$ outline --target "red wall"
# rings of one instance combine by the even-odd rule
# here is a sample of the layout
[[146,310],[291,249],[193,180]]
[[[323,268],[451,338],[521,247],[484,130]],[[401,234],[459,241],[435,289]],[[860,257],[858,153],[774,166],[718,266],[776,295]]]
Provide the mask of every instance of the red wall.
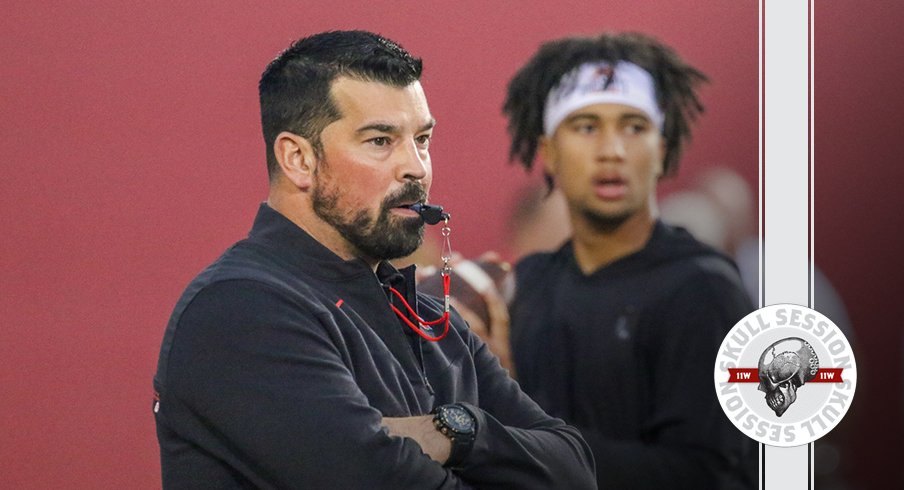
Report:
[[[522,1],[510,9],[479,1],[364,3],[336,0],[326,6],[288,0],[252,6],[247,2],[152,3],[101,1],[43,5],[39,2],[9,1],[0,22],[1,165],[0,223],[5,234],[0,245],[0,488],[157,488],[161,481],[151,411],[151,380],[164,324],[181,290],[194,275],[248,229],[258,202],[266,196],[264,152],[259,130],[256,85],[263,66],[294,38],[326,29],[363,28],[386,34],[425,60],[424,86],[438,124],[433,151],[435,178],[433,198],[454,213],[453,246],[468,255],[505,247],[502,229],[510,198],[529,177],[506,163],[507,138],[499,111],[506,81],[542,40],[569,34],[631,29],[656,34],[713,78],[703,95],[708,108],[678,179],[664,186],[667,193],[710,163],[732,166],[753,184],[757,178],[757,2],[697,1],[639,2]],[[820,3],[817,10],[817,258],[846,299],[862,344],[857,354],[862,373],[857,399],[848,417],[872,434],[864,419],[901,417],[901,326],[879,316],[893,298],[888,289],[896,245],[889,240],[893,185],[899,182],[901,138],[892,132],[901,63],[884,56],[903,9],[858,11],[859,1]],[[888,453],[873,450],[864,435],[855,449],[875,454],[854,477],[864,477],[894,463]],[[891,398],[892,415],[880,404]]]
[[904,177],[904,140],[899,119],[904,113],[901,78],[904,73],[904,31],[900,28],[904,15],[904,3],[885,1],[868,3],[846,0],[819,3],[816,11],[815,66],[815,258],[839,290],[847,305],[856,337],[854,346],[858,368],[857,393],[846,419],[838,428],[849,438],[843,469],[853,475],[854,488],[904,488],[903,444],[904,392],[904,322],[900,317],[904,260],[900,257],[904,248],[901,188]]

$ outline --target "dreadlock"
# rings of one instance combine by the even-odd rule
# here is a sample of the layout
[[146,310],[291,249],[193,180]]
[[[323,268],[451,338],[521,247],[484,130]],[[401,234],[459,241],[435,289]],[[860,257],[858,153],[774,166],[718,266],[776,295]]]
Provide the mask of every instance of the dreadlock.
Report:
[[[508,86],[503,112],[508,118],[508,131],[511,137],[509,161],[517,160],[528,171],[533,167],[540,137],[543,133],[543,112],[547,96],[566,73],[587,62],[604,61],[614,64],[622,60],[631,62],[650,72],[656,88],[656,98],[665,116],[662,132],[666,145],[663,166],[665,175],[673,175],[677,170],[683,146],[691,138],[691,123],[705,110],[696,93],[696,87],[708,80],[705,74],[683,61],[675,52],[652,37],[638,33],[604,34],[594,37],[568,37],[544,43],[539,50],[517,73]],[[551,177],[546,176],[548,186],[552,186]]]

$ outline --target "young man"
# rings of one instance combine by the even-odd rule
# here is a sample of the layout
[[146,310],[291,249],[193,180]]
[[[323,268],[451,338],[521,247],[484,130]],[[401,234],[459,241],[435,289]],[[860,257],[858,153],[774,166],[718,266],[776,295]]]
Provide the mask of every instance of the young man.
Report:
[[656,40],[640,34],[603,35],[593,38],[567,38],[545,43],[511,81],[504,106],[512,139],[510,155],[529,170],[539,155],[548,184],[562,190],[574,235],[556,252],[531,255],[516,265],[516,292],[511,308],[511,345],[516,373],[523,389],[551,414],[579,427],[594,451],[600,488],[755,488],[755,444],[735,429],[719,408],[712,384],[713,360],[728,328],[752,309],[731,260],[698,242],[683,230],[665,225],[657,219],[656,188],[659,178],[675,172],[693,120],[703,109],[695,90],[706,77]]
[[270,180],[269,200],[262,204],[248,238],[235,244],[190,284],[176,306],[165,333],[154,385],[157,398],[154,405],[165,488],[368,488],[407,489],[493,487],[500,488],[595,488],[592,455],[576,430],[545,414],[505,373],[490,352],[453,311],[445,337],[442,325],[427,330],[405,307],[409,305],[428,321],[443,314],[442,304],[415,292],[412,269],[398,271],[385,261],[411,253],[420,244],[425,222],[409,206],[426,201],[432,177],[429,147],[434,125],[420,82],[421,63],[392,41],[365,31],[321,33],[298,41],[267,66],[260,83],[262,121]]

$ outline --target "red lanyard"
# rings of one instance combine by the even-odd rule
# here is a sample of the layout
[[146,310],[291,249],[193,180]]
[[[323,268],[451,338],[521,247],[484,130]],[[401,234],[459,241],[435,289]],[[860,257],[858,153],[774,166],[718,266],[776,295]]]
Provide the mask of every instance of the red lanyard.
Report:
[[[451,268],[449,264],[451,257],[451,246],[449,238],[452,229],[448,226],[448,215],[445,215],[442,233],[444,239],[442,256],[443,266],[441,274],[443,279],[444,312],[438,319],[430,321],[424,320],[410,305],[402,294],[394,288],[390,287],[389,290],[400,299],[407,310],[418,321],[417,326],[407,318],[403,312],[390,302],[390,306],[400,319],[420,336],[429,341],[438,341],[442,339],[448,334],[450,313],[450,276]],[[437,336],[432,336],[426,331],[432,331],[431,327],[444,322],[444,326],[441,334]]]

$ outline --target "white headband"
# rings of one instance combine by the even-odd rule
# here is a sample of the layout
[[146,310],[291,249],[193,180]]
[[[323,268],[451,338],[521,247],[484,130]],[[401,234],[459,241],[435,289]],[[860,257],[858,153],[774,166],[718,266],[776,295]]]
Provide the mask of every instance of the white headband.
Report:
[[601,103],[611,103],[624,104],[641,110],[647,114],[661,132],[664,116],[656,101],[655,88],[652,76],[644,69],[633,63],[619,60],[614,66],[607,62],[592,62],[583,64],[564,75],[557,85],[552,89],[547,97],[544,110],[544,133],[551,138],[560,123],[573,111],[591,105]]

